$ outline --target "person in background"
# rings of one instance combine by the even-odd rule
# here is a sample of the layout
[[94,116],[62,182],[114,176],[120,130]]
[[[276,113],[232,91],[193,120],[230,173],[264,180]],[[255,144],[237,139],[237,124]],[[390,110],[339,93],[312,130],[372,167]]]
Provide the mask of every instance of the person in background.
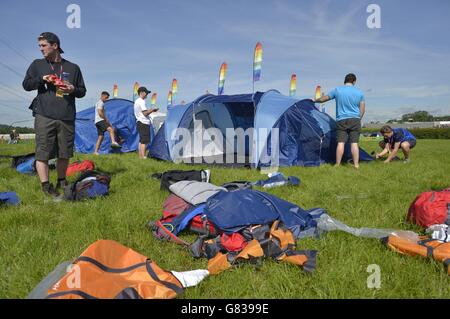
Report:
[[146,154],[145,154],[147,146],[150,142],[150,137],[151,121],[150,114],[158,111],[160,109],[147,109],[145,101],[148,95],[152,91],[148,91],[145,87],[140,87],[138,90],[138,94],[139,98],[135,100],[134,107],[134,112],[136,119],[138,132],[140,137],[138,150],[139,154],[139,158],[144,159],[146,158]]
[[416,138],[411,132],[406,129],[402,128],[393,128],[389,125],[385,125],[380,129],[380,133],[384,136],[384,140],[380,142],[380,147],[384,148],[382,152],[375,155],[377,159],[389,154],[388,157],[383,163],[389,163],[395,158],[397,154],[399,149],[401,149],[404,155],[404,163],[408,163],[411,149],[415,147],[416,143]]
[[101,92],[100,100],[96,103],[95,112],[95,124],[97,129],[98,137],[95,148],[94,154],[99,156],[99,150],[104,138],[104,134],[107,130],[109,132],[111,140],[111,148],[122,148],[116,141],[115,135],[115,131],[112,125],[107,118],[105,113],[104,104],[109,98],[109,93],[105,91]]
[[[27,71],[22,86],[27,91],[37,91],[37,95],[34,99],[30,107],[35,118],[34,124],[36,136],[36,168],[44,194],[54,197],[59,197],[58,188],[62,189],[67,185],[66,172],[70,159],[73,155],[75,128],[75,118],[76,110],[75,99],[85,97],[86,89],[82,74],[79,66],[61,57],[64,52],[61,47],[59,38],[52,32],[43,32],[38,38],[38,45],[44,59],[37,59],[32,62]],[[49,182],[49,169],[48,160],[57,157],[57,174],[58,178],[56,189]]]
[[359,168],[359,141],[361,129],[361,121],[365,113],[365,98],[363,93],[359,88],[355,87],[356,81],[356,76],[351,73],[345,76],[344,85],[336,88],[327,95],[321,97],[321,98],[314,100],[315,103],[324,103],[335,98],[336,104],[337,138],[338,145],[336,151],[336,166],[340,166],[345,148],[345,143],[349,142],[351,145],[351,150],[354,168]]

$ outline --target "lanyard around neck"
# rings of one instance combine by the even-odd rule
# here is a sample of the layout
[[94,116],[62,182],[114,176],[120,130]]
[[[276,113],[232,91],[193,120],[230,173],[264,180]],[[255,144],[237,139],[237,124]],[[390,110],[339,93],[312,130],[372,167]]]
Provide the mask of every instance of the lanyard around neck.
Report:
[[[62,62],[61,60],[60,71],[59,78],[60,80],[62,79],[63,69]],[[49,60],[48,62],[53,72],[56,72],[54,67],[52,63]]]

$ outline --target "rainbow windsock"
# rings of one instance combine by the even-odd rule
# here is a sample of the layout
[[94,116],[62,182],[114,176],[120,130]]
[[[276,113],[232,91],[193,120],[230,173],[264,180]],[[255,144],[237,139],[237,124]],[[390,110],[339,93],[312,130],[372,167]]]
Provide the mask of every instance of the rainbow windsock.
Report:
[[173,100],[175,99],[177,95],[178,89],[177,79],[173,79],[172,84],[172,91],[171,89],[172,94],[172,98]]
[[227,63],[224,62],[221,66],[219,74],[218,92],[218,95],[222,95],[224,91],[224,85],[226,77],[227,69]]
[[295,96],[296,94],[297,82],[297,78],[296,74],[292,74],[291,78],[290,87],[289,96]]
[[320,98],[321,98],[322,94],[321,93],[321,86],[317,86],[316,89],[315,94],[315,98],[316,100]]
[[168,106],[172,105],[173,94],[172,91],[169,91],[168,96],[168,101],[167,99],[168,105]]
[[259,41],[256,45],[254,53],[253,72],[253,81],[259,81],[261,77],[262,56],[262,45]]
[[118,85],[116,84],[114,84],[113,93],[113,98],[117,98],[118,96]]
[[156,106],[156,103],[157,93],[153,93],[151,99],[151,106]]
[[135,82],[133,90],[133,101],[135,100],[138,95],[139,83],[137,82]]

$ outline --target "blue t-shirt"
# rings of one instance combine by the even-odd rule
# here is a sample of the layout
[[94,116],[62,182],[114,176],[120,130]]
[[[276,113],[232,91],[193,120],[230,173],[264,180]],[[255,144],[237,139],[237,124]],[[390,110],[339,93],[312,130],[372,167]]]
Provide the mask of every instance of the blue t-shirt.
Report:
[[407,129],[401,128],[394,128],[393,130],[393,134],[391,138],[384,138],[385,143],[389,143],[394,148],[394,144],[399,142],[402,143],[405,141],[416,140],[415,136],[409,131]]
[[338,121],[346,119],[355,118],[360,118],[360,111],[359,106],[360,102],[365,100],[363,92],[359,89],[353,86],[346,85],[335,88],[327,95],[332,99],[336,99],[336,120]]

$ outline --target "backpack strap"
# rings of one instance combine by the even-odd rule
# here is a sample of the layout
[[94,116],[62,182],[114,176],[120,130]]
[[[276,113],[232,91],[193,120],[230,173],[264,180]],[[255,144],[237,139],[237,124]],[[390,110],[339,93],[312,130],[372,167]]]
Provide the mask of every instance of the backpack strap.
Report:
[[444,265],[448,272],[450,272],[450,258],[448,258],[443,261]]
[[183,240],[178,237],[174,234],[168,229],[167,229],[159,220],[155,222],[154,226],[165,233],[170,239],[178,244],[180,244],[188,247],[190,244]]
[[163,173],[155,173],[151,175],[151,179],[152,178],[160,180],[162,177]]

